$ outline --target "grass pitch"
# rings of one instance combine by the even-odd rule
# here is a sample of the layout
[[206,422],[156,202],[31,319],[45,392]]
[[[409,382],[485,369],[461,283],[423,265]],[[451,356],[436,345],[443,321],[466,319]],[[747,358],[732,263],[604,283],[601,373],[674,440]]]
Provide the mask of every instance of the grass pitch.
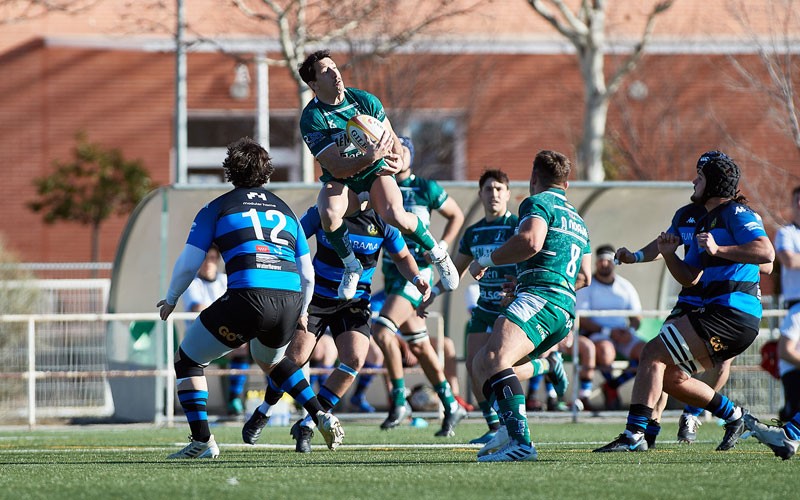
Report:
[[327,450],[320,436],[315,434],[312,454],[296,454],[287,427],[266,427],[258,446],[241,445],[240,423],[219,425],[211,428],[222,451],[217,460],[168,461],[164,457],[185,445],[189,427],[151,428],[139,425],[119,426],[78,426],[36,429],[7,429],[0,431],[0,499],[248,499],[253,498],[298,499],[485,499],[530,498],[594,500],[608,498],[665,499],[798,498],[800,487],[800,456],[784,463],[752,438],[725,453],[713,451],[723,434],[722,428],[708,422],[699,429],[700,441],[692,445],[675,445],[676,425],[665,424],[656,450],[645,453],[595,454],[589,451],[612,440],[624,427],[624,423],[586,420],[578,424],[532,420],[532,435],[540,456],[538,462],[483,464],[476,463],[477,446],[466,444],[468,440],[483,433],[486,426],[472,419],[459,425],[455,439],[435,438],[436,422],[425,428],[406,426],[387,432],[378,430],[377,422],[363,423],[345,421],[346,443],[334,453]]

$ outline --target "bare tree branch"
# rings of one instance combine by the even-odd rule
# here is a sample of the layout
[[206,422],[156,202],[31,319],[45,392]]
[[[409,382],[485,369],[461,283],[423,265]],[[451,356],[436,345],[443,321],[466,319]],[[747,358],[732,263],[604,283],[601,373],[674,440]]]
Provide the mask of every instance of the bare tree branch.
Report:
[[672,6],[674,0],[667,0],[657,3],[648,16],[646,24],[639,42],[635,45],[632,53],[627,56],[625,60],[615,71],[607,85],[607,91],[610,95],[616,93],[625,76],[633,70],[642,58],[645,48],[652,38],[652,34],[655,24],[656,17]]
[[[589,34],[589,30],[587,24],[588,18],[587,14],[591,9],[588,0],[583,0],[579,16],[574,16],[567,6],[560,0],[528,0],[529,4],[550,24],[565,37],[572,41],[577,48],[581,44],[581,40]],[[549,2],[554,4],[562,14],[564,21],[559,20],[548,7],[545,2]]]
[[638,64],[651,37],[656,17],[671,7],[675,0],[663,0],[655,4],[648,16],[642,37],[634,47],[632,53],[627,56],[607,82],[604,69],[604,59],[607,50],[605,36],[607,0],[582,0],[576,14],[571,10],[564,0],[528,0],[529,5],[546,21],[550,24],[563,36],[570,40],[575,47],[581,73],[584,81],[585,103],[583,118],[583,135],[578,150],[578,164],[583,170],[583,177],[595,181],[602,181],[605,176],[603,166],[603,147],[609,100],[619,88],[623,80]]
[[62,13],[72,15],[80,13],[88,9],[97,4],[99,0],[0,0],[0,25],[5,24],[11,24],[39,18],[51,13]]

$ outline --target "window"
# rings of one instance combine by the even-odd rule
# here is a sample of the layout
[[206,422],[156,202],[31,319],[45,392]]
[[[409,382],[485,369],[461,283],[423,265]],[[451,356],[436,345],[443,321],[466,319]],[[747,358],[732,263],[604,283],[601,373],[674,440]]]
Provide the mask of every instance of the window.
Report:
[[[195,111],[189,113],[187,124],[187,141],[188,145],[187,158],[188,166],[187,179],[189,183],[223,183],[224,179],[221,165],[227,153],[227,145],[244,136],[257,137],[256,118],[254,112],[220,111]],[[295,110],[279,110],[271,112],[269,120],[270,134],[270,144],[268,148],[275,170],[270,180],[277,181],[299,180],[299,132]]]
[[408,125],[399,128],[401,135],[408,135],[412,138],[415,147],[414,172],[423,177],[438,180],[463,180],[465,176],[465,169],[466,161],[464,120],[459,115],[436,112],[412,112],[406,121]]

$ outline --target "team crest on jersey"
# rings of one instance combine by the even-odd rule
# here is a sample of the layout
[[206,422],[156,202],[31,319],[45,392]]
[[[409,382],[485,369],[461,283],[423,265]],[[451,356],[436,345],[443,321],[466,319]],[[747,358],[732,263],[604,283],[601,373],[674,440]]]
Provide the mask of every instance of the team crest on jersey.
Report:
[[374,224],[370,223],[367,228],[367,232],[369,235],[374,236],[378,234],[378,230],[376,226]]

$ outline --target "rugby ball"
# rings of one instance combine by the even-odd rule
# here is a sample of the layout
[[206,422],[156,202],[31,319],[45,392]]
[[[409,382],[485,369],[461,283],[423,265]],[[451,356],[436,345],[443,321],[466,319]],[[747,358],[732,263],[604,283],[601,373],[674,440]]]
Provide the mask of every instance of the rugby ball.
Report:
[[364,114],[360,114],[354,116],[348,120],[346,127],[346,132],[349,139],[359,150],[363,152],[367,149],[369,142],[374,144],[380,141],[385,129],[380,121],[376,118],[372,116]]

